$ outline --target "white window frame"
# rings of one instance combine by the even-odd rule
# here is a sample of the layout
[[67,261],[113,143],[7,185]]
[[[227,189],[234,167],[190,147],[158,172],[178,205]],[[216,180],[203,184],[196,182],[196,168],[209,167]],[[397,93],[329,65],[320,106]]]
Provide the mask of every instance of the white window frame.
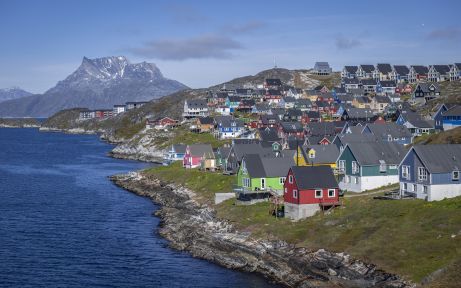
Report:
[[[315,198],[320,199],[318,198],[323,198],[323,190],[321,189],[315,189],[314,193],[316,194],[314,194]],[[317,192],[320,191],[320,196],[317,196]]]
[[293,175],[289,175],[289,183],[292,184],[293,182]]
[[[457,171],[452,171],[452,181],[459,181],[460,179],[460,171],[455,170]],[[454,176],[457,175],[457,177]]]
[[297,189],[293,189],[293,198],[297,199],[298,197],[298,190]]
[[[334,198],[336,196],[336,192],[335,189],[328,189],[328,197],[330,198]],[[330,193],[330,192],[333,192],[331,196]]]
[[428,175],[427,170],[423,167],[418,167],[418,180],[421,181],[427,181],[427,177]]
[[353,177],[354,179],[354,184],[359,184],[358,177],[359,176],[355,176]]
[[416,192],[419,190],[416,188],[418,188],[417,184],[413,184],[413,191]]
[[410,167],[406,165],[402,165],[402,169],[401,174],[402,174],[402,178],[409,180],[410,180]]
[[283,184],[282,185],[285,183],[286,177],[280,177],[279,180],[279,184]]
[[[261,178],[260,181],[260,186],[261,190],[265,190],[266,188],[266,178]],[[264,182],[264,186],[263,184]]]
[[352,174],[355,174],[359,172],[359,167],[357,162],[356,161],[352,161]]
[[344,172],[345,170],[345,160],[340,160],[339,159],[338,164],[339,171]]
[[408,191],[408,184],[404,182],[403,185],[403,191]]

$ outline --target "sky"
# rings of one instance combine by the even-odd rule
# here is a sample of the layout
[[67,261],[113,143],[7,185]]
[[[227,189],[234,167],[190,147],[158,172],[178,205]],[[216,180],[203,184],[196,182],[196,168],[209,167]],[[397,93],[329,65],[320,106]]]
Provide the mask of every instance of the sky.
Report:
[[316,61],[328,61],[336,71],[347,65],[386,63],[410,65],[415,64],[448,64],[461,61],[461,22],[459,16],[461,0],[429,1],[342,1],[338,0],[260,1],[213,1],[71,0],[0,0],[0,88],[17,86],[34,93],[43,93],[77,69],[83,57],[94,58],[109,56],[125,56],[133,63],[145,61],[157,64],[165,77],[177,80],[193,88],[206,87],[227,81],[237,77],[254,74],[274,66],[291,69],[312,68]]

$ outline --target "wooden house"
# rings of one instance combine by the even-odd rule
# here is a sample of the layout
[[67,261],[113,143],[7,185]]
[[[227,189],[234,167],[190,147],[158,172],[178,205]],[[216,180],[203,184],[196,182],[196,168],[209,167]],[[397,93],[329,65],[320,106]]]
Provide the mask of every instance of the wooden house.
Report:
[[289,169],[284,186],[284,197],[285,217],[295,220],[306,218],[312,216],[318,211],[339,205],[339,186],[333,173],[331,168],[327,166],[313,166],[300,167],[294,166]]
[[201,167],[201,164],[202,160],[205,153],[213,153],[213,150],[210,144],[190,144],[192,145],[187,145],[185,153],[183,159],[183,167],[188,169]]

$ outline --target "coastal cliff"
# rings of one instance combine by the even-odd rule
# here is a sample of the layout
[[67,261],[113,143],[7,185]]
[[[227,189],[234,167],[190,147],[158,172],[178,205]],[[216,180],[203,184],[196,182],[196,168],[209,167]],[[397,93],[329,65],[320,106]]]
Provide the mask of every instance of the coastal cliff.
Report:
[[131,174],[112,176],[111,180],[117,185],[135,194],[149,198],[163,206],[155,213],[161,220],[159,232],[162,236],[169,240],[171,247],[180,250],[187,251],[196,257],[208,260],[229,268],[252,272],[257,272],[274,281],[289,287],[415,287],[398,276],[381,271],[374,265],[361,262],[344,253],[334,253],[323,250],[311,251],[305,248],[298,248],[283,241],[271,241],[254,238],[250,233],[239,233],[231,223],[217,218],[213,208],[196,200],[196,195],[193,191],[177,185],[164,183],[152,176],[141,173],[129,173]]
[[36,128],[40,127],[40,123],[37,119],[33,118],[0,118],[0,128]]

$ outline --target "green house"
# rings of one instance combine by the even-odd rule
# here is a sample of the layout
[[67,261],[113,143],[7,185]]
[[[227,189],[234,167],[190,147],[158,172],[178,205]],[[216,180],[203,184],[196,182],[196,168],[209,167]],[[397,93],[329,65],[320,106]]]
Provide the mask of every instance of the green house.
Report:
[[237,176],[237,185],[243,193],[248,193],[271,190],[281,194],[283,190],[283,187],[286,176],[290,168],[295,165],[293,157],[287,157],[279,156],[281,157],[267,156],[267,157],[257,154],[246,154],[243,158]]
[[406,152],[404,146],[395,142],[363,142],[361,143],[348,143],[340,153],[336,165],[337,169],[340,174],[340,178],[339,187],[343,190],[354,192],[361,192],[366,190],[370,190],[391,184],[398,183],[398,167]]

